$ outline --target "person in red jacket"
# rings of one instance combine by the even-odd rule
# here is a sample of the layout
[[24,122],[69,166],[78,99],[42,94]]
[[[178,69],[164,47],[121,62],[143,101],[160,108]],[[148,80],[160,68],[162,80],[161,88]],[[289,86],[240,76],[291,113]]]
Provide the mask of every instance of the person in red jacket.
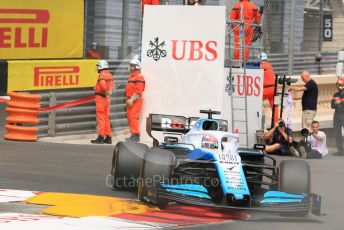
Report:
[[98,136],[95,140],[91,140],[91,143],[97,144],[101,144],[105,143],[108,144],[112,144],[112,137],[111,126],[109,117],[110,107],[110,99],[112,92],[115,87],[115,84],[112,78],[112,74],[109,71],[109,63],[105,60],[99,60],[96,65],[99,75],[98,80],[94,88],[95,93],[96,111],[96,117],[98,128]]
[[141,62],[135,58],[130,61],[130,71],[131,73],[126,84],[125,91],[127,99],[126,103],[127,111],[127,117],[131,135],[129,140],[134,141],[140,141],[139,119],[142,107],[143,100],[142,98],[142,94],[145,88],[145,81],[140,71],[141,67]]
[[97,44],[96,42],[92,42],[91,49],[90,47],[87,51],[87,59],[101,59],[101,55],[97,49]]
[[144,11],[144,6],[147,5],[160,5],[160,0],[142,0],[141,2],[142,16]]
[[[241,15],[242,15],[245,23],[255,24],[259,24],[261,20],[261,17],[256,5],[248,0],[240,0],[239,2],[235,3],[231,12],[230,13],[230,21],[236,21],[241,22]],[[249,56],[250,47],[252,43],[253,33],[254,27],[249,25],[244,25],[244,36],[245,34],[244,42],[246,47],[245,50],[245,59],[241,58],[244,60],[248,60]],[[240,48],[245,48],[240,46],[240,26],[236,26],[239,24],[232,23],[232,29],[234,29],[234,41],[235,45],[233,59],[238,60],[240,56]]]
[[[268,99],[271,109],[273,109],[274,101],[274,91],[276,78],[275,80],[275,74],[273,68],[269,62],[268,63],[268,58],[266,53],[262,52],[259,56],[260,62],[261,62],[260,67],[264,72],[263,94],[263,101]],[[274,124],[279,119],[278,108],[277,104],[275,107],[274,118]]]

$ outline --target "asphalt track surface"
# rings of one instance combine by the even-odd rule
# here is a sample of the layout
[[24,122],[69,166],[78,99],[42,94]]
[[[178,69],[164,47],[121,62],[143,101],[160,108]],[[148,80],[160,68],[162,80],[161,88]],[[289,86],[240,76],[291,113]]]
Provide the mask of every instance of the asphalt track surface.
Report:
[[[101,146],[45,143],[29,143],[0,140],[0,188],[24,190],[64,192],[103,195],[127,198],[136,198],[135,192],[122,192],[114,191],[105,185],[106,178],[110,171],[112,156],[113,146],[99,145]],[[344,189],[342,178],[344,174],[344,168],[343,166],[344,158],[329,155],[328,157],[322,160],[308,160],[311,166],[313,191],[322,196],[323,200],[322,209],[325,215],[320,217],[311,215],[305,218],[285,217],[260,214],[252,214],[248,220],[225,223],[215,225],[197,226],[189,227],[189,229],[308,229],[312,230],[319,229],[343,229],[344,223],[343,217],[344,207],[343,193]]]

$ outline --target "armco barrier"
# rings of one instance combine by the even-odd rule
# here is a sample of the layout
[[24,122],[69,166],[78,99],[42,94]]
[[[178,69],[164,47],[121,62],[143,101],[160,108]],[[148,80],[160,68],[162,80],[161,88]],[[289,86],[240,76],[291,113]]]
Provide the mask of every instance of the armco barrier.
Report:
[[[61,109],[54,111],[43,111],[39,113],[38,137],[53,136],[72,135],[93,133],[97,133],[95,106],[94,102],[88,103],[69,108]],[[128,125],[126,116],[125,95],[125,87],[129,73],[128,68],[129,60],[109,60],[110,70],[113,75],[117,87],[111,97],[110,119],[112,126],[112,131],[115,132],[126,130],[128,129]],[[41,103],[42,108],[70,102],[79,99],[87,97],[94,94],[93,88],[81,88],[77,89],[66,89],[43,91],[32,91],[32,93],[39,94],[42,96]]]
[[7,95],[9,95],[11,99],[7,102],[7,106],[6,110],[8,114],[6,121],[9,124],[4,126],[7,132],[3,137],[8,140],[25,141],[35,141],[38,139],[37,134],[38,128],[34,127],[27,127],[26,124],[38,124],[39,122],[38,116],[40,105],[41,95],[25,94],[11,92]]

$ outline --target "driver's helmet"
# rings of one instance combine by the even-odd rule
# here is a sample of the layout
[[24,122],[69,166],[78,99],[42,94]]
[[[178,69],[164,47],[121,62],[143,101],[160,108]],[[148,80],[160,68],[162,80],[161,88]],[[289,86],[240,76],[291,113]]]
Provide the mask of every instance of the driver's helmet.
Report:
[[201,146],[202,148],[209,149],[218,149],[218,142],[217,138],[211,135],[204,135],[202,139]]
[[171,127],[174,128],[178,129],[179,128],[180,129],[185,127],[185,125],[182,121],[178,120],[173,120],[171,124]]

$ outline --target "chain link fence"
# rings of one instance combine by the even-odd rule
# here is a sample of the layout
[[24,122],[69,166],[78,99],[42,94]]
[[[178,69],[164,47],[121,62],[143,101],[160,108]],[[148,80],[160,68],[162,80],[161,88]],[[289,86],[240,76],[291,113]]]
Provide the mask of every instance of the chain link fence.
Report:
[[[332,73],[335,69],[337,51],[344,49],[344,2],[341,0],[295,0],[295,8],[292,9],[291,1],[287,0],[264,0],[264,2],[257,0],[255,2],[264,7],[263,20],[263,50],[268,53],[270,57],[277,60],[271,60],[280,66],[275,67],[280,70],[279,74],[287,74],[288,70],[285,67],[289,65],[289,61],[286,55],[290,52],[289,44],[294,44],[292,51],[293,53],[293,64],[292,74],[299,74],[301,66],[305,69],[309,68],[313,74],[321,74]],[[293,32],[290,27],[292,21],[291,14],[292,10],[295,16],[294,21],[295,26]],[[289,38],[290,33],[293,35]]]
[[284,37],[283,39],[284,21],[284,0],[264,0],[263,21],[263,45],[265,52],[270,53],[284,53],[283,47],[283,43]]

